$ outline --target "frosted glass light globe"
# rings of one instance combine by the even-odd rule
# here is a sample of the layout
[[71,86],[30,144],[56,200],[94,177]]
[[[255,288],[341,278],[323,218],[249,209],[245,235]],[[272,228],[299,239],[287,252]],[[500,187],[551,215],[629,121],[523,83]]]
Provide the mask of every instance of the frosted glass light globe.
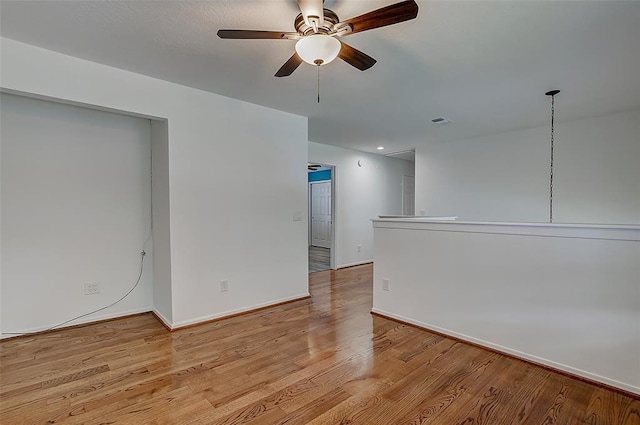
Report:
[[334,60],[341,50],[341,43],[335,38],[331,36],[322,34],[315,34],[303,38],[296,43],[295,48],[296,51],[302,60],[313,65],[324,65]]

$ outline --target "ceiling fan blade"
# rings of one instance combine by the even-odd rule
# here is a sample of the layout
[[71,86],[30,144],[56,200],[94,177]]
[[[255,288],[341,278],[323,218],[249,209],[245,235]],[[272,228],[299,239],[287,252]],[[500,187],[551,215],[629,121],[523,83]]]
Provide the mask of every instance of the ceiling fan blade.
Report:
[[297,0],[299,7],[307,25],[311,26],[315,31],[324,24],[324,15],[323,0]]
[[220,38],[227,39],[290,39],[299,38],[299,35],[296,33],[292,33],[272,31],[246,30],[222,29],[217,32],[217,34]]
[[279,69],[275,75],[275,77],[283,77],[291,75],[299,66],[303,61],[297,53],[294,53],[284,65]]
[[350,46],[341,41],[342,47],[338,55],[339,58],[343,60],[349,64],[362,71],[366,70],[372,67],[377,61],[373,58],[362,52]]
[[351,33],[355,33],[386,26],[402,22],[416,18],[418,13],[418,4],[413,0],[408,0],[379,9],[347,20],[336,25],[338,27],[348,24],[352,29]]

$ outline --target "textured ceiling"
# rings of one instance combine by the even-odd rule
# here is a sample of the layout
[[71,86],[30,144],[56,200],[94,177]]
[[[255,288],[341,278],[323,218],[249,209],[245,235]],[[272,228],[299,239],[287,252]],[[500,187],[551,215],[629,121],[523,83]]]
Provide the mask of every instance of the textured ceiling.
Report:
[[[438,142],[543,125],[548,121],[549,103],[543,92],[557,87],[563,91],[557,98],[557,116],[560,121],[607,114],[640,107],[640,1],[472,1],[418,1],[420,8],[417,20],[348,36],[344,41],[378,59],[377,65],[363,73],[338,60],[321,68],[321,104],[316,104],[316,68],[303,64],[291,77],[277,78],[272,76],[292,54],[295,40],[221,40],[215,35],[218,29],[254,29],[291,31],[298,10],[295,0],[137,1],[47,1],[1,1],[0,6],[0,29],[2,36],[78,57],[309,117],[309,140],[375,152],[378,145],[385,145],[384,153],[413,149],[417,144]],[[395,2],[372,0],[325,0],[325,6],[335,11],[343,20]],[[444,126],[433,125],[429,120],[442,116],[454,122]]]

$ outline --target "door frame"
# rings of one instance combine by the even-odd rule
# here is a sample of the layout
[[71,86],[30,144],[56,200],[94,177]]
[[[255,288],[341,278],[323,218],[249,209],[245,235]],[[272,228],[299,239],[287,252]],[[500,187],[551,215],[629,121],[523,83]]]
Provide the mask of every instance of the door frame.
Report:
[[[337,201],[336,190],[336,166],[334,165],[313,161],[308,161],[330,168],[331,172],[331,215],[332,219],[331,232],[330,255],[330,270],[337,270],[336,263],[336,235],[337,219],[336,212],[337,210],[336,205]],[[307,210],[308,232],[308,241],[307,245],[310,246],[311,242],[311,184],[316,182],[307,182]]]

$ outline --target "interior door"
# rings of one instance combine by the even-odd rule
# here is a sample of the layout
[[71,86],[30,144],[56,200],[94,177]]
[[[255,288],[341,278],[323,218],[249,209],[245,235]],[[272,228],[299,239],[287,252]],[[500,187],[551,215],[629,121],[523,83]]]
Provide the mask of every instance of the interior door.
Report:
[[315,246],[327,248],[331,248],[332,221],[331,210],[331,180],[324,182],[319,182],[311,183],[311,236],[312,234],[311,244]]
[[403,199],[402,214],[405,215],[415,215],[415,176],[409,175],[403,175],[403,192],[402,201]]

